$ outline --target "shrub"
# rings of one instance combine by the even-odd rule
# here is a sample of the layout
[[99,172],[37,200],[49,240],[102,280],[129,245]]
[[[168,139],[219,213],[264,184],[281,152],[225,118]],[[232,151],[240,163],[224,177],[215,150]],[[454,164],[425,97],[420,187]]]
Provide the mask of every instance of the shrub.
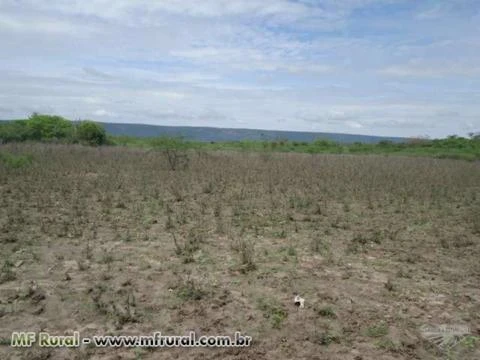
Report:
[[73,126],[70,121],[60,116],[50,115],[44,115],[36,113],[33,113],[26,122],[28,139],[35,140],[62,139],[71,138],[73,133]]
[[4,263],[4,264],[0,270],[0,284],[2,284],[6,282],[12,281],[16,279],[16,273],[12,270],[14,266],[13,263],[8,260],[7,259]]
[[0,125],[0,138],[1,142],[20,142],[29,140],[40,141],[44,141],[61,140],[65,142],[72,142],[77,141],[91,145],[101,145],[106,143],[107,139],[106,132],[102,126],[92,121],[82,121],[76,124],[60,116],[34,113],[26,120],[22,120],[10,121]]
[[149,143],[154,149],[162,151],[165,155],[167,159],[170,170],[174,171],[178,169],[182,169],[185,170],[188,166],[189,160],[188,155],[186,151],[187,145],[181,137],[175,138],[163,137],[159,137],[150,140]]
[[472,224],[474,234],[480,234],[480,204],[471,209],[470,214],[470,220]]
[[366,331],[366,335],[370,337],[380,337],[384,336],[388,334],[389,329],[387,324],[383,322],[374,325],[367,328]]
[[254,261],[255,253],[255,244],[253,241],[245,239],[241,237],[236,240],[232,246],[234,250],[238,251],[240,256],[241,266],[240,270],[244,273],[255,270],[256,269],[256,265]]
[[85,120],[80,122],[76,127],[76,139],[82,143],[86,143],[87,144],[96,146],[105,144],[107,139],[105,129],[101,125],[89,120]]
[[197,301],[201,300],[208,295],[208,292],[192,279],[189,275],[183,282],[183,283],[177,290],[177,296],[186,301],[192,300]]
[[10,121],[0,124],[0,143],[16,142],[20,142],[28,140],[32,138],[31,133],[31,129],[27,126],[27,122],[23,120],[18,120],[16,121]]
[[336,318],[337,316],[335,312],[332,307],[328,306],[324,306],[326,307],[322,307],[316,310],[319,315],[323,317],[332,318]]
[[281,328],[283,321],[288,317],[288,313],[286,309],[274,299],[258,298],[258,308],[263,312],[263,316],[271,320],[272,327],[276,329]]
[[334,142],[330,140],[324,139],[316,139],[313,143],[315,147],[320,148],[326,148],[335,147],[337,144]]
[[20,168],[28,165],[32,163],[33,159],[31,155],[15,155],[5,152],[0,152],[0,163],[3,163],[6,167],[11,168]]

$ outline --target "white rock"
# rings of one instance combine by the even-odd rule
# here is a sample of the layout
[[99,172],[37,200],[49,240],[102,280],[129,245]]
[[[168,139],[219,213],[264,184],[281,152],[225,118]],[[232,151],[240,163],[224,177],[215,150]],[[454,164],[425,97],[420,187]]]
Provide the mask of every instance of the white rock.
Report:
[[296,295],[294,299],[294,303],[297,307],[302,308],[304,308],[304,305],[305,299],[301,297],[298,295]]

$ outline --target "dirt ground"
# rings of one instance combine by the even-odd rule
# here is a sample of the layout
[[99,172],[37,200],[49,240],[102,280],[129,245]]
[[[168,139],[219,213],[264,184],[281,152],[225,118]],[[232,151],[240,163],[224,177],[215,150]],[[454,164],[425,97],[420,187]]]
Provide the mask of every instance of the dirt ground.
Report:
[[[480,359],[480,163],[422,158],[264,153],[191,152],[174,154],[181,165],[173,171],[165,153],[121,148],[92,148],[77,146],[26,144],[0,146],[0,151],[32,155],[33,163],[16,169],[0,163],[0,359],[335,359]],[[13,348],[9,346],[12,331],[43,331],[62,336],[78,330],[82,337],[97,335],[148,335],[158,330],[167,335],[183,335],[193,331],[199,335],[233,335],[236,330],[253,338],[250,348],[99,348],[84,346],[75,349]],[[470,333],[445,342],[443,349],[425,337],[421,326],[468,326]],[[297,308],[293,301],[295,293],[306,299],[304,309]]]

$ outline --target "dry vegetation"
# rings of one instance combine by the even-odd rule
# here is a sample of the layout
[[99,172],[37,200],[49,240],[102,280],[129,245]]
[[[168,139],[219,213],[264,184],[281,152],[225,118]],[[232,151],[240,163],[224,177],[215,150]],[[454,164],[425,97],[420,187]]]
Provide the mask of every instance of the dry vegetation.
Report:
[[[173,171],[168,156],[161,152],[108,147],[92,148],[73,145],[7,144],[0,149],[9,153],[32,155],[23,167],[0,162],[0,335],[7,343],[12,331],[47,331],[59,335],[78,329],[83,336],[98,334],[148,334],[155,331],[177,336],[193,330],[202,335],[232,334],[237,330],[253,337],[253,347],[238,349],[103,349],[88,347],[74,350],[16,349],[0,345],[0,359],[156,359],[160,358],[197,359],[439,359],[480,359],[478,342],[480,317],[480,163],[474,162],[404,157],[211,152],[189,151],[187,163]],[[424,324],[464,324],[472,327],[472,336],[447,353],[442,353],[419,335],[419,327]],[[293,306],[294,292],[306,298],[304,310]]]

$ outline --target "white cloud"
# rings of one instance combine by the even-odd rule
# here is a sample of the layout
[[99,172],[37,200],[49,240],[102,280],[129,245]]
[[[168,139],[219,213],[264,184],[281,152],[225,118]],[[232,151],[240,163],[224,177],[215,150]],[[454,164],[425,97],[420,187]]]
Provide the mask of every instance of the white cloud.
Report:
[[58,35],[67,34],[71,36],[84,37],[95,32],[94,28],[77,24],[67,21],[61,20],[57,18],[34,16],[36,17],[24,16],[16,17],[8,16],[4,14],[0,14],[0,31],[6,31],[14,33],[43,33],[47,35]]
[[460,63],[447,63],[442,65],[432,64],[411,64],[390,66],[380,71],[381,74],[390,76],[401,77],[427,77],[438,78],[452,76],[473,77],[480,76],[480,66],[470,66]]
[[117,115],[114,112],[108,111],[104,109],[98,109],[92,112],[92,114],[96,116],[103,117],[114,117]]
[[445,15],[446,10],[448,9],[445,5],[445,3],[439,3],[435,4],[431,7],[417,14],[416,17],[419,19],[426,20],[430,20],[439,18]]
[[162,91],[152,91],[151,94],[157,96],[168,99],[173,100],[182,100],[187,96],[183,93],[176,92]]
[[440,136],[480,126],[479,83],[480,45],[475,36],[480,28],[472,18],[478,9],[472,0],[455,0],[451,16],[444,16],[427,5],[407,0],[170,0],[157,1],[143,0],[56,0],[0,0],[0,101],[2,118],[19,117],[32,111],[53,112],[73,118],[97,117],[102,120],[180,125],[203,125],[293,130],[310,130],[391,135],[415,135],[428,129],[432,136]]
[[[5,0],[3,4],[15,8],[35,8],[41,11],[53,11],[61,14],[94,16],[110,20],[118,21],[127,19],[131,25],[151,23],[156,16],[164,14],[206,18],[232,16],[265,17],[275,17],[280,21],[291,21],[314,15],[320,15],[325,12],[319,7],[286,0],[244,0],[240,1],[222,0],[164,0],[160,1],[140,0],[118,0],[114,2],[103,0],[58,0],[54,2],[42,0],[26,0],[21,3],[11,0]],[[142,16],[131,16],[136,13]]]
[[248,48],[219,48],[207,47],[203,48],[175,51],[170,52],[172,56],[191,60],[196,62],[210,64],[220,64],[232,69],[243,70],[257,70],[270,72],[275,71],[283,71],[293,73],[301,73],[305,72],[316,73],[323,73],[333,70],[330,66],[316,64],[300,59],[296,56],[289,58],[288,54],[283,54],[270,50],[263,50]]
[[356,121],[348,121],[347,120],[346,125],[354,129],[360,129],[364,127],[363,125]]
[[473,17],[479,14],[478,7],[478,0],[438,0],[434,2],[425,2],[423,5],[426,7],[415,16],[419,19],[431,21],[451,16],[462,16],[465,18]]

